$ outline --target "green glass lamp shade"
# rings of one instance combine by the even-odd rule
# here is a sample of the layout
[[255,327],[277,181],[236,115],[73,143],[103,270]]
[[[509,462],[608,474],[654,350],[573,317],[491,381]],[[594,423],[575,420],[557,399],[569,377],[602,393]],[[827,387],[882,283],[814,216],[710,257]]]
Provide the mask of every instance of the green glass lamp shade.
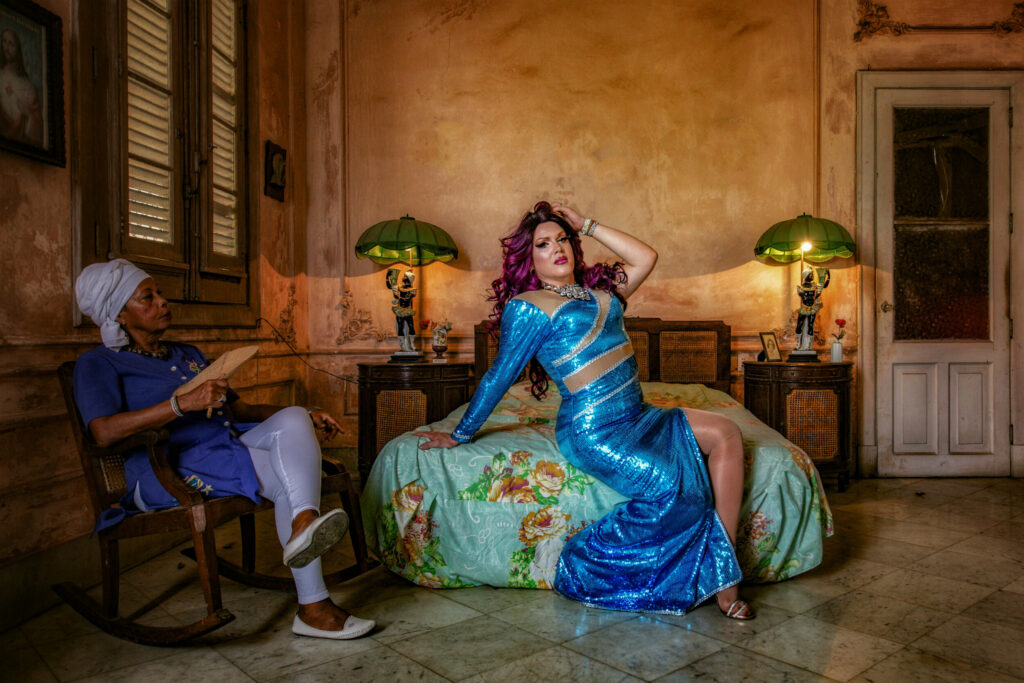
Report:
[[377,264],[386,265],[397,263],[415,266],[426,265],[435,261],[448,262],[458,257],[458,249],[450,236],[441,227],[408,216],[380,222],[367,229],[362,235],[355,246],[356,255],[360,258],[368,258]]
[[829,220],[803,214],[796,218],[779,222],[769,228],[759,239],[754,249],[755,256],[759,258],[771,258],[783,264],[801,259],[801,245],[808,241],[811,245],[811,249],[803,253],[803,258],[807,261],[818,263],[827,261],[835,257],[848,258],[855,254],[856,247],[854,241],[845,228],[837,223]]

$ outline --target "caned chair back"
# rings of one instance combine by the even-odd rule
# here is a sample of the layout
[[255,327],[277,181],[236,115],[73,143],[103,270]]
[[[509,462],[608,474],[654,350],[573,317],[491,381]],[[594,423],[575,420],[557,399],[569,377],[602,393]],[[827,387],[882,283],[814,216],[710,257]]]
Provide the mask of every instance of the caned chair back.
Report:
[[127,491],[124,465],[126,452],[99,447],[83,422],[74,395],[73,380],[75,361],[62,363],[58,370],[58,375],[69,416],[76,444],[94,508],[93,512],[97,515],[118,501]]

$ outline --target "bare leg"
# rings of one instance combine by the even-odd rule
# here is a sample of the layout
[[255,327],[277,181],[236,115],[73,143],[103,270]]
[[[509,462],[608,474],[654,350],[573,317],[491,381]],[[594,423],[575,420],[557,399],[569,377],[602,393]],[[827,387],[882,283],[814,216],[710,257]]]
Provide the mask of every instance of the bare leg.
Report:
[[308,509],[300,512],[292,519],[292,533],[289,542],[292,540],[308,527],[319,515],[317,511]]
[[[724,525],[730,540],[735,548],[743,492],[744,476],[742,438],[740,430],[732,420],[717,414],[695,409],[684,409],[701,450],[708,455],[708,468],[713,490],[716,511]],[[719,592],[717,597],[720,608],[728,609],[739,596],[737,585]]]
[[300,604],[298,611],[300,619],[310,626],[327,631],[337,631],[342,629],[349,615],[345,610],[337,606],[329,598],[310,604]]

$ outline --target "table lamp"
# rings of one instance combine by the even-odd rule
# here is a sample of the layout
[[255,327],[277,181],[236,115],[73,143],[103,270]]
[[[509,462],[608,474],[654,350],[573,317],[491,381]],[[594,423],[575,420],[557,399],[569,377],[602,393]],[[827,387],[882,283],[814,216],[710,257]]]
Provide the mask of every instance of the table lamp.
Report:
[[392,309],[396,318],[396,331],[401,349],[391,356],[391,362],[414,362],[423,360],[423,355],[415,348],[415,319],[416,275],[412,269],[437,261],[448,262],[458,257],[458,250],[453,240],[442,228],[406,215],[399,219],[386,220],[373,225],[362,234],[355,246],[356,255],[382,265],[400,265],[405,267],[388,268],[385,285],[393,294]]
[[796,326],[797,346],[787,359],[791,362],[818,362],[818,357],[813,348],[815,316],[822,306],[821,299],[822,292],[829,285],[830,277],[828,268],[807,266],[805,262],[824,263],[834,258],[850,258],[855,254],[856,244],[844,227],[833,221],[804,214],[794,218],[776,223],[763,233],[754,248],[755,256],[762,259],[769,258],[781,263],[789,263],[800,259],[800,278],[797,291],[800,302]]

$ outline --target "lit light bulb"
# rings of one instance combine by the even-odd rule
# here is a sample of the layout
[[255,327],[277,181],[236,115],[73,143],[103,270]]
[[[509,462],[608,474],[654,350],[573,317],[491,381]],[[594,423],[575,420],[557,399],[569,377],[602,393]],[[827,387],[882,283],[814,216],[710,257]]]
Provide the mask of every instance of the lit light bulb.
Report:
[[806,241],[801,244],[801,250],[802,252],[806,252],[811,250],[813,246],[810,241]]

